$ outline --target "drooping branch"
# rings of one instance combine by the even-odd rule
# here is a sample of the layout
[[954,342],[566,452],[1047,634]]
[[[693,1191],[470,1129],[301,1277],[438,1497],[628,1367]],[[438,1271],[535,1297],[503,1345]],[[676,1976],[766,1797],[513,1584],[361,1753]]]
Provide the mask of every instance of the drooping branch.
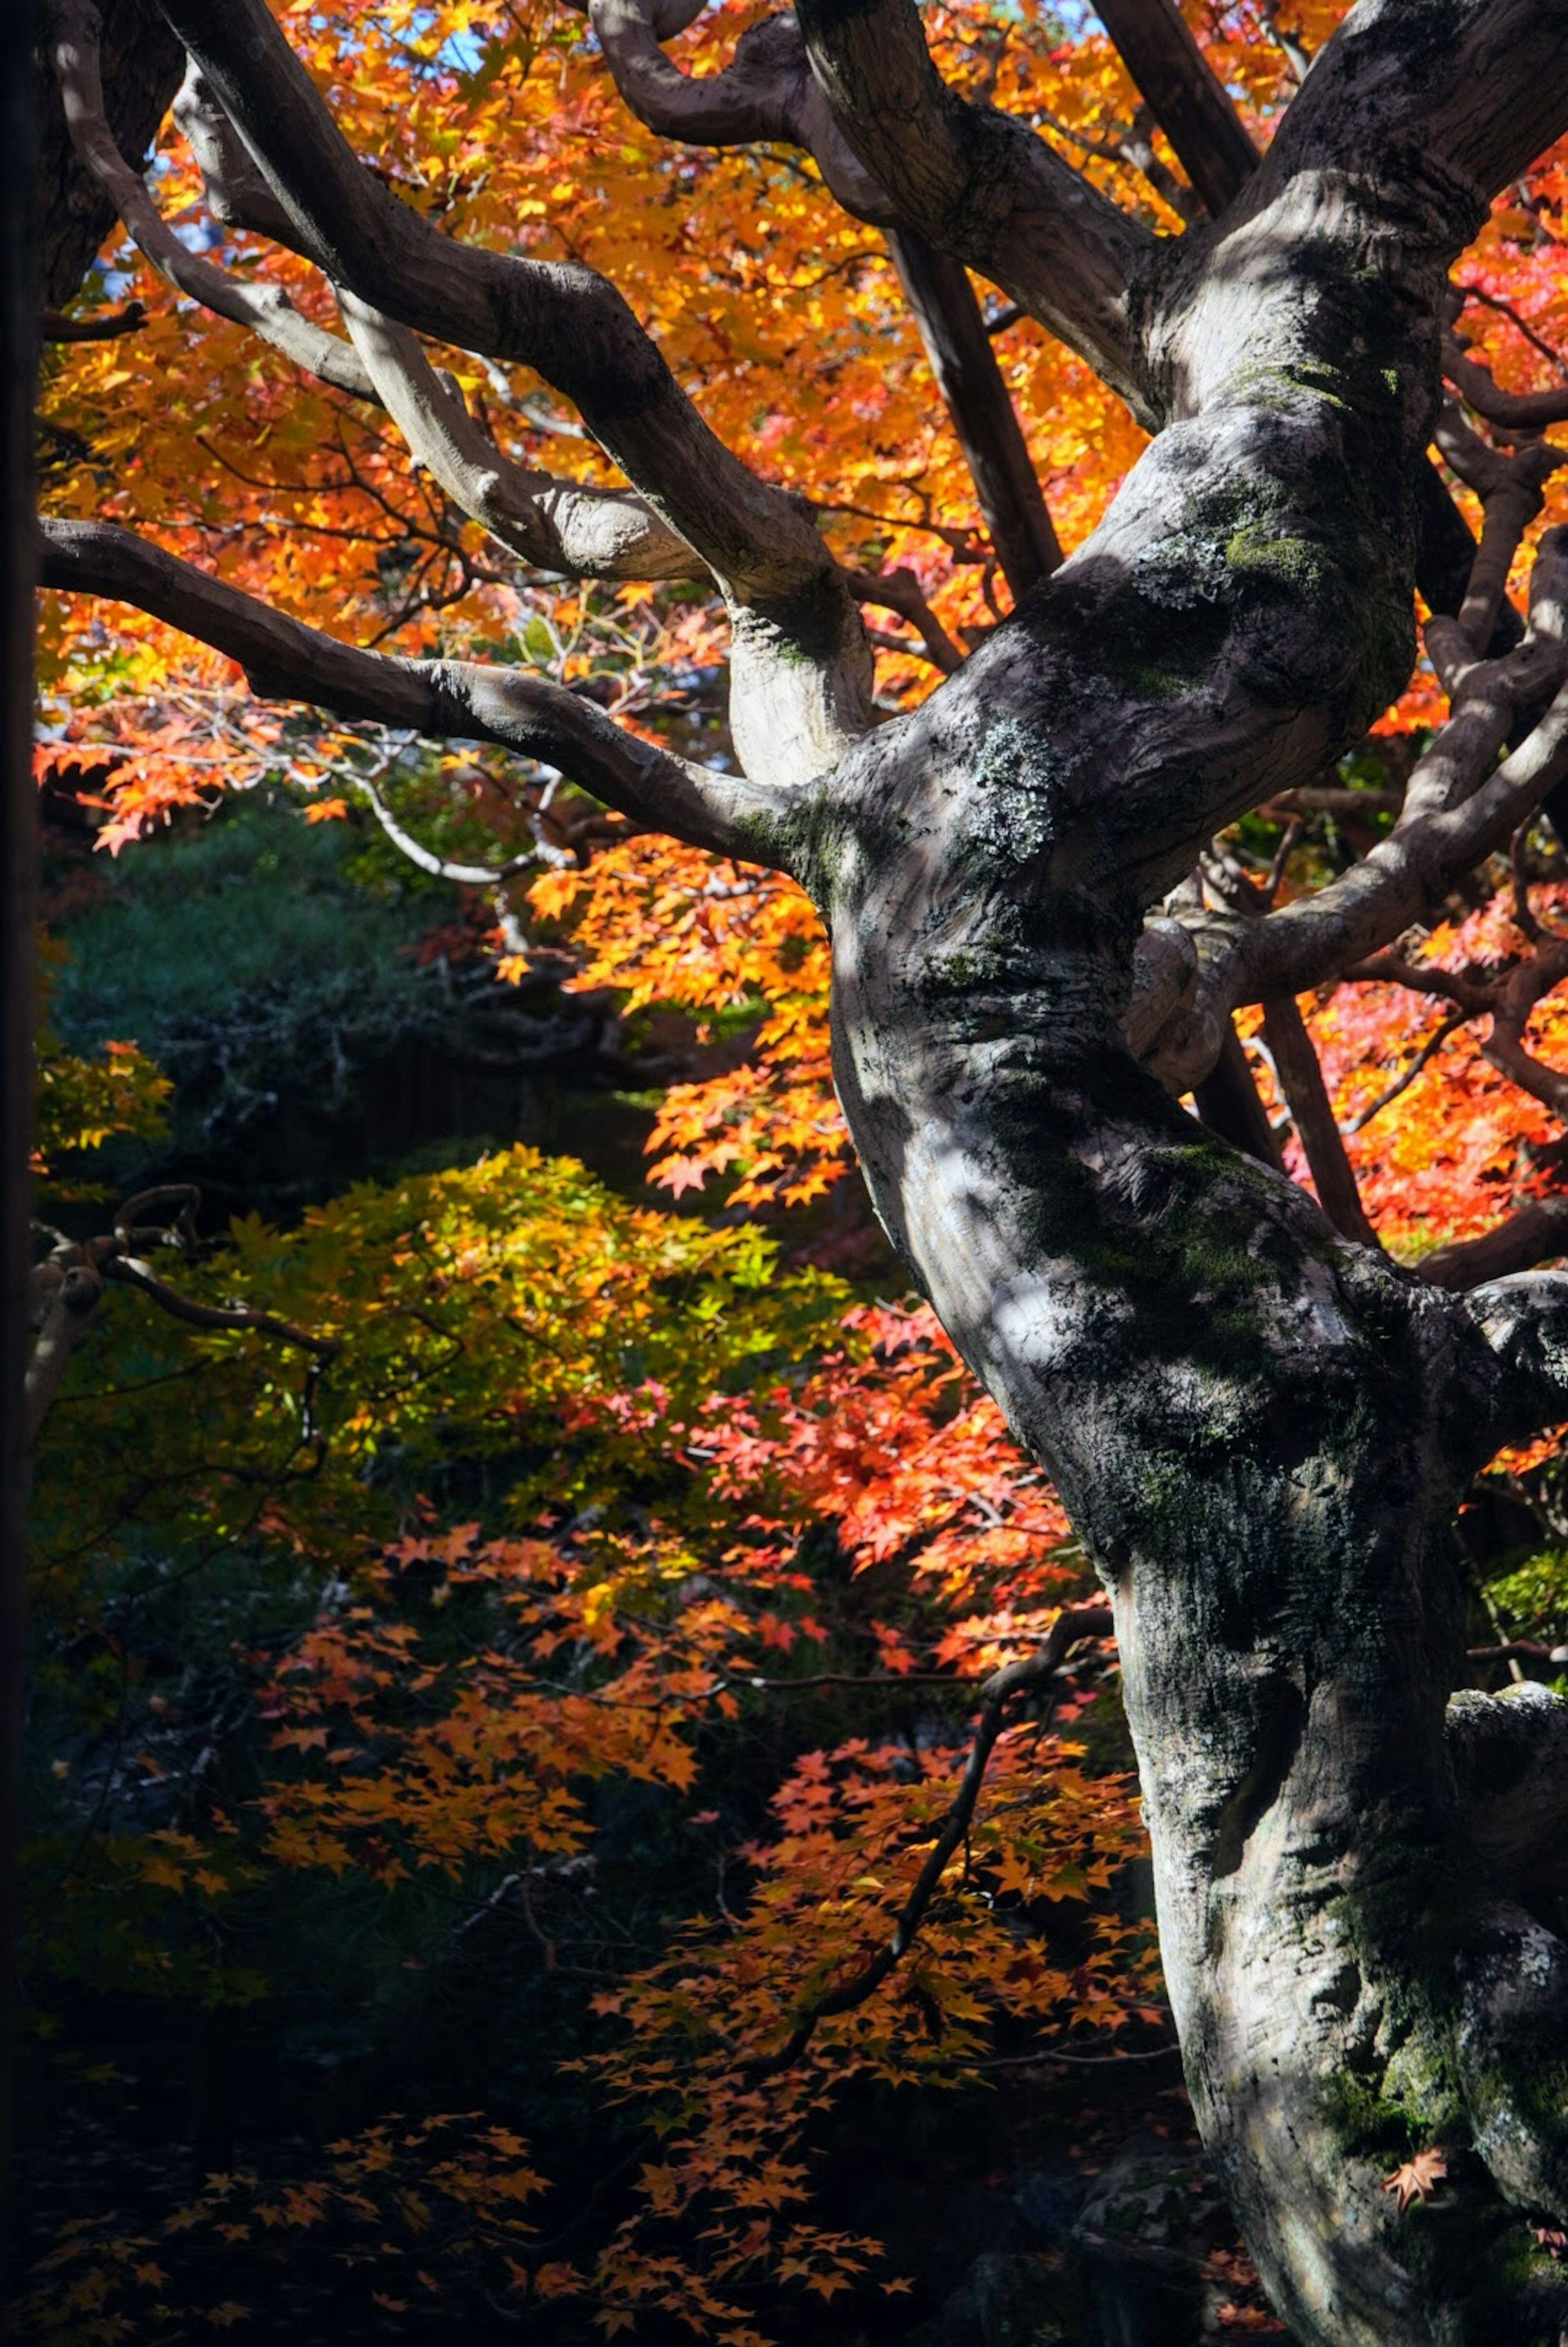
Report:
[[362,651],[299,622],[112,524],[45,521],[42,576],[46,587],[127,600],[239,661],[259,695],[309,702],[344,716],[406,728],[431,738],[488,742],[556,766],[607,805],[695,845],[767,862],[769,828],[788,804],[784,794],[743,778],[718,774],[675,756],[622,730],[586,699],[533,677],[471,662],[416,661]]
[[[72,1358],[87,1338],[107,1283],[135,1286],[170,1317],[204,1331],[233,1331],[267,1336],[303,1349],[312,1357],[311,1389],[321,1370],[341,1349],[338,1342],[293,1321],[241,1302],[214,1306],[174,1287],[134,1251],[137,1245],[168,1236],[164,1228],[136,1227],[135,1211],[177,1196],[186,1202],[197,1194],[186,1185],[144,1194],[119,1211],[113,1233],[79,1242],[58,1235],[49,1255],[32,1267],[30,1319],[36,1335],[25,1378],[25,1441],[30,1453]],[[187,1215],[182,1213],[180,1229],[188,1234]]]

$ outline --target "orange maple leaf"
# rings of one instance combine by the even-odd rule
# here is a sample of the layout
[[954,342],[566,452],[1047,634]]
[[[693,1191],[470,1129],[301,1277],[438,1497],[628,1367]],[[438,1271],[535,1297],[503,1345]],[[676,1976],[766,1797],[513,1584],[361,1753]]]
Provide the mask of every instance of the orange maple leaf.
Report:
[[1413,2200],[1424,2201],[1431,2198],[1438,2182],[1447,2175],[1446,2160],[1441,2149],[1431,2147],[1415,2153],[1382,2180],[1381,2189],[1395,2195],[1400,2211],[1403,2212]]

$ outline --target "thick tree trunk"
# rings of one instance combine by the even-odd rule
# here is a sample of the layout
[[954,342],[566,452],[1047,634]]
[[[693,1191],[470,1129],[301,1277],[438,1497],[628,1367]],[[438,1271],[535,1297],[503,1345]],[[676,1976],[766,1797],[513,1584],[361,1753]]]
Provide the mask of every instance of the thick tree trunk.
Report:
[[[1443,1731],[1449,1694],[1464,1677],[1461,1590],[1447,1528],[1495,1383],[1492,1357],[1450,1298],[1339,1236],[1301,1191],[1202,1132],[1128,1057],[1115,1023],[1131,938],[1114,900],[1041,887],[1055,858],[1071,749],[1013,714],[1040,667],[1040,633],[1021,628],[992,655],[1013,689],[964,696],[965,724],[940,733],[929,713],[868,754],[882,785],[817,841],[814,871],[835,934],[839,1084],[883,1222],[968,1359],[1055,1481],[1113,1597],[1157,1879],[1162,1950],[1198,2119],[1268,2287],[1302,2341],[1317,2347],[1520,2347],[1568,2328],[1568,2290],[1510,2212],[1568,2218],[1567,1954],[1491,1877],[1463,1831]],[[1400,2214],[1381,2179],[1413,2150],[1443,2145],[1451,2178],[1431,2205]]]
[[[1161,1943],[1198,2119],[1276,2303],[1309,2347],[1506,2347],[1568,2336],[1568,2284],[1520,2219],[1568,2219],[1568,1952],[1519,1904],[1468,1833],[1444,1730],[1449,1696],[1464,1676],[1462,1592],[1448,1532],[1457,1492],[1500,1420],[1500,1363],[1465,1305],[1342,1237],[1285,1177],[1202,1131],[1132,1059],[1122,1032],[1139,925],[1215,826],[1340,752],[1402,685],[1410,662],[1411,478],[1430,415],[1432,322],[1446,238],[1414,168],[1397,196],[1370,202],[1348,175],[1288,179],[1227,241],[1150,295],[1145,341],[1174,411],[1092,540],[915,713],[879,730],[822,785],[784,851],[821,905],[833,940],[837,1081],[880,1214],[920,1285],[1023,1440],[1046,1463],[1113,1597],[1157,1878]],[[1401,2211],[1382,2179],[1414,2151],[1439,2145],[1450,2174],[1431,2201]]]

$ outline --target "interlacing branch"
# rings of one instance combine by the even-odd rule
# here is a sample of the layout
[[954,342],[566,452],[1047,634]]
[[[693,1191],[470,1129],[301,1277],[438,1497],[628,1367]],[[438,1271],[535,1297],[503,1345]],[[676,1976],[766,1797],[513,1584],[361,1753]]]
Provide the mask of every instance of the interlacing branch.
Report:
[[829,190],[850,215],[886,231],[888,250],[957,435],[996,554],[1015,600],[1061,563],[1061,551],[1019,422],[993,350],[990,334],[962,264],[922,238],[846,142],[810,67],[796,18],[786,13],[765,19],[744,33],[728,67],[699,79],[686,74],[666,55],[651,0],[592,0],[588,12],[620,95],[637,119],[664,137],[712,149],[755,143],[790,144],[812,157]]
[[[1192,909],[1174,899],[1147,931],[1139,950],[1145,983],[1135,998],[1136,1051],[1164,1080],[1179,1088],[1199,1078],[1218,1049],[1220,1024],[1240,1007],[1319,988],[1366,965],[1442,903],[1463,873],[1507,846],[1521,825],[1530,824],[1568,774],[1568,529],[1543,533],[1532,569],[1529,623],[1517,649],[1498,658],[1483,658],[1478,646],[1491,597],[1477,600],[1473,637],[1457,620],[1435,619],[1427,625],[1427,649],[1451,695],[1451,715],[1410,774],[1392,830],[1333,881],[1261,918],[1207,902]],[[1492,559],[1483,543],[1476,567]]]

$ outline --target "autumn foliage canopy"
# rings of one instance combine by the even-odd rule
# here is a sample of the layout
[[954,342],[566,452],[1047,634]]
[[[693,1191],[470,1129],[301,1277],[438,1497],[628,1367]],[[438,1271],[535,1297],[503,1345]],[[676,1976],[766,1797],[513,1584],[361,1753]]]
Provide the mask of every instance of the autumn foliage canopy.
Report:
[[[39,773],[46,806],[93,841],[54,865],[38,1144],[45,1262],[96,1244],[105,1288],[37,1437],[32,2060],[77,2109],[110,2105],[137,2032],[288,2074],[268,2120],[199,2129],[198,2170],[45,2210],[26,2307],[40,2339],[173,2341],[250,2322],[322,2240],[321,2303],[364,2338],[493,2314],[564,2339],[639,2330],[723,2344],[893,2336],[907,2278],[881,2219],[837,2181],[863,2136],[1066,2091],[1079,2064],[1169,2049],[1112,1645],[1065,1517],[871,1226],[829,1078],[827,947],[792,882],[637,829],[544,767],[259,699],[235,664],[127,605],[44,599]],[[353,146],[421,215],[464,242],[590,264],[617,285],[716,432],[801,503],[859,583],[885,711],[912,706],[1009,608],[1013,593],[884,238],[836,204],[810,158],[782,142],[716,149],[658,137],[626,110],[585,19],[558,0],[280,0],[276,12]],[[39,458],[51,515],[118,522],[273,607],[362,646],[524,668],[702,762],[728,759],[723,608],[691,578],[598,584],[543,575],[457,509],[391,421],[174,283],[137,220],[112,233],[70,317],[126,325],[46,348]],[[198,1059],[86,1009],[93,908],[165,861],[274,826],[337,864],[346,923],[411,907],[398,968],[412,995],[594,1004],[616,1035],[618,1101],[646,1162],[583,1163],[539,1129],[406,1153],[281,1197],[190,1196],[178,1115]],[[1392,956],[1298,1005],[1359,1209],[1403,1260],[1480,1238],[1522,1205],[1568,1199],[1568,858],[1543,819]],[[1542,430],[1568,408],[1568,153],[1508,192],[1458,275],[1447,486],[1479,530],[1491,452],[1539,449],[1540,497],[1515,567],[1568,502]],[[1041,128],[1117,203],[1176,230],[1196,202],[1115,49],[1084,13],[963,0],[923,12],[942,74]],[[1263,907],[1319,888],[1387,832],[1444,698],[1426,666],[1351,758],[1223,836],[1190,885]],[[1086,366],[977,282],[972,291],[1064,551],[1082,541],[1143,443],[1135,423]],[[1475,1645],[1549,1658],[1568,1626],[1568,1492],[1550,1442],[1498,1461],[1474,1502]],[[330,289],[305,260],[211,216],[192,150],[171,116],[145,175],[155,218],[179,251],[340,333]],[[429,354],[513,465],[596,486],[616,477],[575,415],[524,370],[433,346]],[[1339,8],[1241,5],[1185,14],[1259,147]],[[1272,1018],[1242,1014],[1238,1040],[1285,1167],[1310,1187],[1325,1172]],[[718,0],[670,48],[685,74],[718,72],[768,9]],[[1268,2327],[1237,2280],[1227,2324]]]

